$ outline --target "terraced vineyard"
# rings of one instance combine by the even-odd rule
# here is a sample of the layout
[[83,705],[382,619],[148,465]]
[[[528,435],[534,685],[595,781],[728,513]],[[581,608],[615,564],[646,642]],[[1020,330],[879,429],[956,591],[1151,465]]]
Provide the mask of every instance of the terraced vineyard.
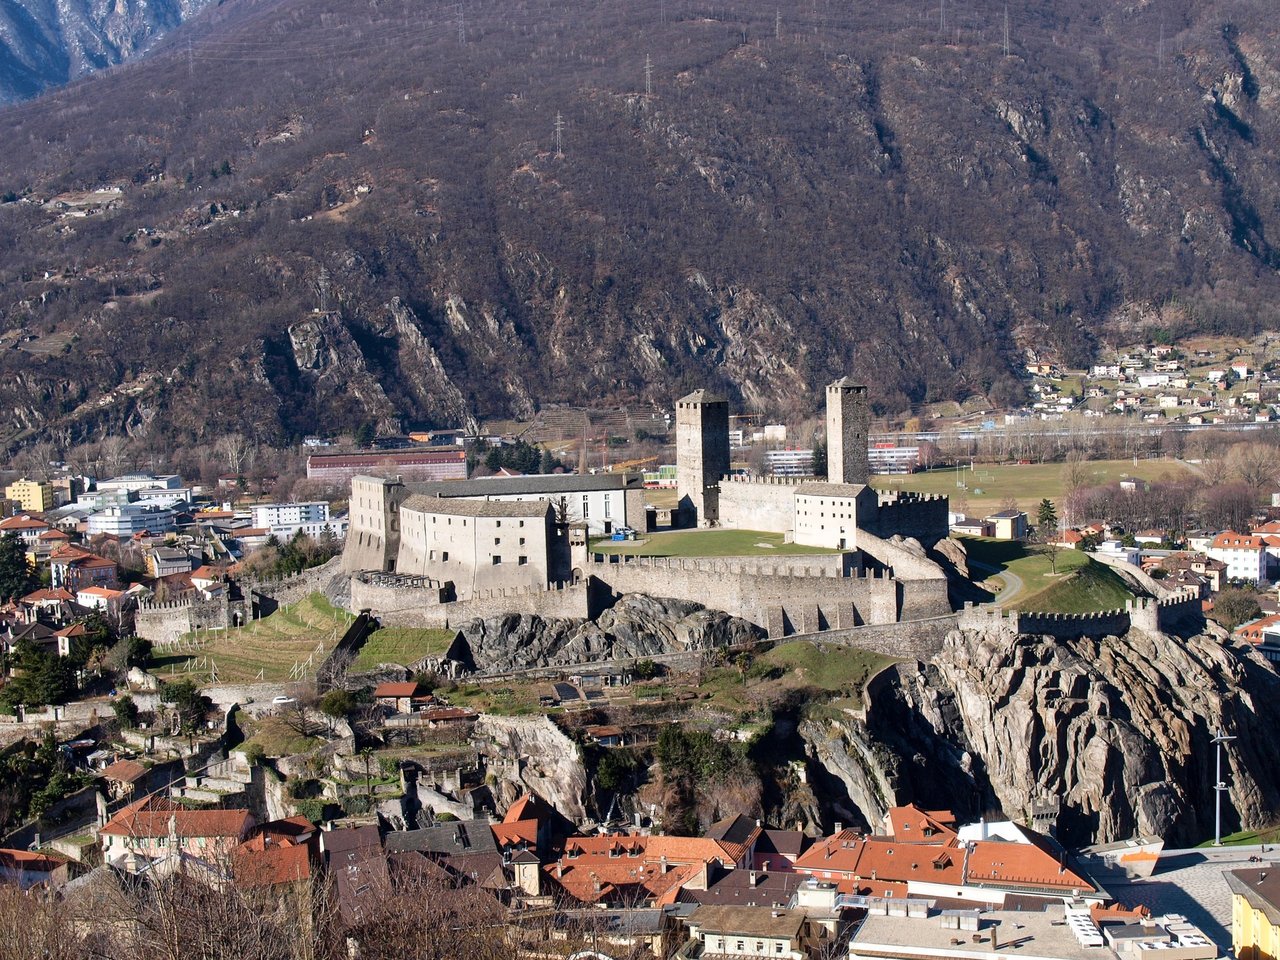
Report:
[[156,658],[152,669],[163,678],[188,675],[203,682],[282,681],[313,678],[317,667],[338,642],[352,619],[351,615],[334,607],[322,594],[316,594],[241,628],[185,637],[181,652]]
[[362,648],[350,669],[356,672],[374,670],[381,664],[390,663],[408,666],[429,655],[441,656],[446,652],[457,634],[457,630],[424,629],[397,627],[386,627],[373,633]]

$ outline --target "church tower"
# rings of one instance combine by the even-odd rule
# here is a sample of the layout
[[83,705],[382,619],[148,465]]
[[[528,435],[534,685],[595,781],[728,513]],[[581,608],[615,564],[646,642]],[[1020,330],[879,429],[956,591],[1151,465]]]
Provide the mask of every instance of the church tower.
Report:
[[828,482],[850,484],[867,484],[869,479],[868,448],[870,417],[866,386],[844,377],[828,385],[826,395],[826,434],[828,465]]

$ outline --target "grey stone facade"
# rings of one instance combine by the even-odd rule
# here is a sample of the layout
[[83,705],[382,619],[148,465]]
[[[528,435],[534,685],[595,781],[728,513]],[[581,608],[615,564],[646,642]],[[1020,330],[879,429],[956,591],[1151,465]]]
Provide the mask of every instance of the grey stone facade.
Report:
[[697,390],[676,402],[678,498],[685,525],[711,525],[719,522],[719,491],[721,479],[730,472],[728,401],[703,390]]
[[828,385],[826,396],[826,429],[828,464],[828,481],[837,484],[866,484],[869,478],[868,451],[870,416],[866,386],[855,383],[846,376]]

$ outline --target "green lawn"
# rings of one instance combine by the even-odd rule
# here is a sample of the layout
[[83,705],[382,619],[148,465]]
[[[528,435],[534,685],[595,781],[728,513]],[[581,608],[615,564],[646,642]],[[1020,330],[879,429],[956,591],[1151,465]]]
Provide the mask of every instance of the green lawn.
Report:
[[350,669],[354,672],[371,671],[384,662],[408,666],[427,656],[439,656],[447,652],[458,631],[438,629],[419,629],[399,627],[385,627],[374,632],[361,649]]
[[162,653],[153,660],[152,669],[163,678],[188,674],[207,682],[215,674],[219,682],[239,682],[255,680],[276,681],[289,680],[309,659],[308,677],[314,677],[314,670],[333,648],[349,626],[351,615],[334,607],[322,594],[316,593],[293,605],[282,607],[268,617],[239,628],[187,636],[203,644],[197,653]]
[[[1059,463],[1017,465],[1013,464],[991,465],[977,464],[972,471],[966,466],[959,470],[951,468],[928,471],[906,476],[878,476],[872,479],[872,486],[948,495],[954,505],[961,499],[966,501],[968,515],[981,516],[1000,510],[1005,499],[1012,497],[1033,521],[1040,501],[1046,497],[1058,502],[1065,492],[1062,476],[1064,466]],[[1168,475],[1183,475],[1186,468],[1171,459],[1152,460],[1112,460],[1088,462],[1085,466],[1089,485],[1099,485],[1119,480],[1122,476],[1133,476],[1154,481]]]
[[[1221,837],[1224,846],[1245,846],[1280,843],[1280,825],[1256,830],[1246,830]],[[1198,845],[1200,847],[1212,847],[1214,842],[1210,839]]]
[[1090,560],[1068,576],[1036,593],[1020,597],[1015,605],[1020,609],[1032,612],[1089,613],[1121,608],[1134,595],[1112,569]]
[[839,551],[784,542],[783,534],[742,530],[711,529],[703,530],[672,531],[649,534],[640,540],[615,542],[607,539],[593,541],[591,550],[602,553],[665,557],[707,557],[830,554]]
[[1082,613],[1120,608],[1133,595],[1116,574],[1090,558],[1083,551],[1062,549],[1054,557],[1040,548],[1013,541],[1002,541],[984,538],[961,537],[962,542],[973,560],[1012,574],[1023,581],[1023,589],[1006,601],[1000,595],[995,599],[1011,608],[1042,612]]

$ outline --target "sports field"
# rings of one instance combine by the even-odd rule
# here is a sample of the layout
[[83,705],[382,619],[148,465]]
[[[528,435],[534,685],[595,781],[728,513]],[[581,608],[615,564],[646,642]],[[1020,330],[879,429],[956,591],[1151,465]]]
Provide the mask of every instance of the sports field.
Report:
[[[910,475],[880,476],[873,478],[872,485],[880,489],[899,489],[950,496],[954,510],[963,499],[968,515],[982,516],[999,510],[1006,499],[1012,497],[1033,520],[1040,501],[1047,498],[1058,502],[1065,492],[1063,477],[1064,468],[1061,463],[1040,464],[1008,464],[939,469]],[[1188,470],[1185,466],[1172,459],[1112,460],[1091,461],[1084,464],[1088,485],[1102,485],[1129,476],[1147,480],[1158,480],[1168,476],[1180,476]]]

